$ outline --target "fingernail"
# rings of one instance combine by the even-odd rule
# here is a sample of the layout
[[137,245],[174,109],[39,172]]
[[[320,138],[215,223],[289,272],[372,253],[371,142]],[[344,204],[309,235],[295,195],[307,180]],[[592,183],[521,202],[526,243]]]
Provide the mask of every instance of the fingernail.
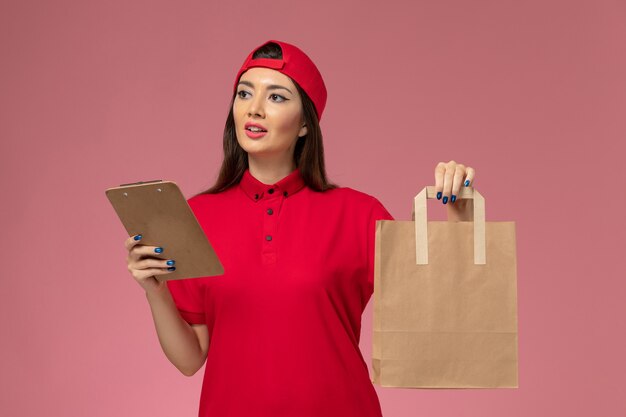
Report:
[[137,241],[141,239],[142,237],[142,235],[140,234],[135,236],[134,235],[134,240]]
[[166,269],[169,271],[173,271],[177,268],[173,266]]
[[442,195],[442,192],[438,192],[437,194],[437,198],[438,200],[441,199]]
[[174,265],[175,261],[173,260],[169,260],[165,263],[167,263],[167,265]]
[[448,197],[446,196],[444,197],[443,198],[443,204],[446,204],[448,200]]
[[468,186],[469,186],[470,181],[468,180],[466,180],[464,185],[467,187]]
[[153,250],[157,253],[162,253],[163,249],[164,248],[158,247]]
[[454,203],[456,200],[456,195],[451,195],[451,200],[450,198],[451,203]]

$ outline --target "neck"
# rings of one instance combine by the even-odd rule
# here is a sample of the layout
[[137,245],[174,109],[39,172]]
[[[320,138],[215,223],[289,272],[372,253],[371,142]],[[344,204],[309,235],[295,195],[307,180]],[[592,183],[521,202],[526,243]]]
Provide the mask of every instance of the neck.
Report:
[[277,182],[291,173],[297,167],[293,159],[293,155],[289,155],[289,159],[278,160],[266,158],[258,158],[248,154],[248,162],[250,174],[255,178],[261,182],[269,185]]

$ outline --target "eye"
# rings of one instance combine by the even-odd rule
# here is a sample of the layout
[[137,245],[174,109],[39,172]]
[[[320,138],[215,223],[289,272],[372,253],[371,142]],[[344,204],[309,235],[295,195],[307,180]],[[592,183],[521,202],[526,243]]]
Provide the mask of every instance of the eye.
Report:
[[242,98],[246,98],[242,96],[242,92],[244,94],[248,94],[248,92],[244,90],[240,90],[242,91],[237,92],[237,95]]
[[287,100],[286,98],[280,95],[276,94],[271,94],[270,97],[280,97],[281,100],[277,102],[282,102]]

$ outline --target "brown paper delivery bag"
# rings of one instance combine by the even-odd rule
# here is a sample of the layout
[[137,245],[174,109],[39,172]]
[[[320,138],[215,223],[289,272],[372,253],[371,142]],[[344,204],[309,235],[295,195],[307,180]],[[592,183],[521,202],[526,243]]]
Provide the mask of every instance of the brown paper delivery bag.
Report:
[[435,197],[435,186],[427,186],[414,198],[412,221],[378,220],[376,226],[373,321],[372,382],[383,387],[428,388],[518,388],[518,360],[516,252],[515,222],[510,221],[485,222],[485,199],[472,187],[463,187],[457,199],[472,199],[464,202],[465,215],[474,221],[427,221],[427,200]]

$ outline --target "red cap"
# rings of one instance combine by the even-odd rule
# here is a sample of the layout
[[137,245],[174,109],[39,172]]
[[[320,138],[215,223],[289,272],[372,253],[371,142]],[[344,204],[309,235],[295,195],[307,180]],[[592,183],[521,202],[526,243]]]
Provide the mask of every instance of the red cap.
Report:
[[[264,67],[276,70],[288,76],[297,83],[307,94],[311,99],[314,104],[319,122],[321,118],[327,99],[327,91],[320,72],[313,62],[302,50],[291,44],[275,40],[270,40],[255,48],[248,56],[237,74],[234,85],[234,93],[236,92],[240,77],[248,69],[254,67]],[[261,58],[255,59],[251,59],[256,50],[271,42],[278,44],[282,50],[282,59]]]

